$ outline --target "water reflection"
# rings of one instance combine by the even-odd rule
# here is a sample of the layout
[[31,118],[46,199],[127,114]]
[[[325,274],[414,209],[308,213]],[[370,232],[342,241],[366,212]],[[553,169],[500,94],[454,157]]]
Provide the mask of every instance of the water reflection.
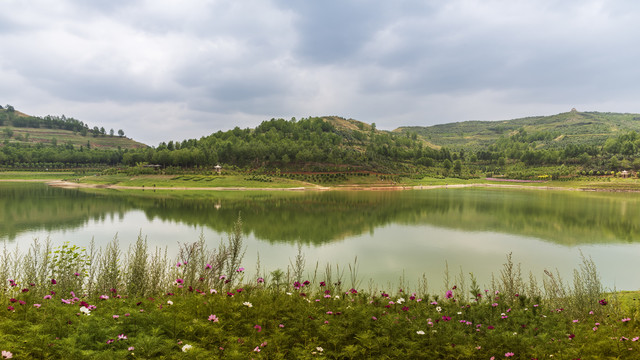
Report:
[[15,239],[19,234],[36,230],[48,231],[83,227],[91,220],[101,221],[108,217],[123,220],[130,211],[143,211],[149,221],[158,220],[208,228],[220,233],[228,232],[237,216],[241,213],[245,233],[271,243],[300,243],[321,245],[368,233],[372,234],[376,229],[394,224],[411,226],[424,225],[470,232],[492,232],[532,237],[562,245],[630,243],[638,242],[640,237],[640,197],[635,194],[564,192],[532,190],[506,190],[485,188],[386,192],[194,192],[186,194],[168,192],[162,193],[56,189],[40,184],[6,184],[0,184],[0,239]]

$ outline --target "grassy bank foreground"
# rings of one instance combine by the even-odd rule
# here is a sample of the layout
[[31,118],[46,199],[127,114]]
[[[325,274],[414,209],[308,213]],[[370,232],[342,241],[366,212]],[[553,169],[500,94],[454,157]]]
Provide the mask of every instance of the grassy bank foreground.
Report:
[[307,270],[301,253],[283,269],[264,272],[258,262],[252,272],[242,266],[244,249],[240,219],[231,234],[216,249],[207,249],[204,239],[183,245],[175,258],[160,250],[149,250],[142,236],[131,249],[121,249],[116,238],[105,249],[83,248],[70,244],[54,248],[47,242],[34,241],[26,252],[6,249],[0,253],[2,286],[0,296],[0,349],[4,358],[29,359],[125,359],[129,358],[200,359],[306,359],[319,358],[342,359],[579,359],[637,359],[640,355],[639,293],[604,293],[594,262],[586,258],[574,273],[572,281],[564,281],[558,273],[545,273],[540,284],[532,275],[526,280],[508,254],[504,264],[495,264],[498,272],[491,284],[478,285],[473,275],[452,277],[445,271],[443,288],[432,292],[425,280],[416,289],[363,286],[357,277],[357,265]]

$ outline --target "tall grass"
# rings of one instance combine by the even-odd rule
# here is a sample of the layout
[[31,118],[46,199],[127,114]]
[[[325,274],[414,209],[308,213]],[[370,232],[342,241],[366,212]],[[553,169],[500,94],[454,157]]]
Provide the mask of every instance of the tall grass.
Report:
[[533,273],[525,280],[510,253],[489,286],[481,286],[472,273],[450,276],[447,265],[444,276],[444,291],[431,293],[425,276],[414,289],[408,288],[404,277],[398,284],[382,287],[371,280],[366,290],[359,285],[357,258],[348,266],[326,265],[323,270],[318,264],[309,272],[301,249],[284,271],[279,269],[263,275],[258,262],[255,276],[247,280],[241,266],[245,250],[239,218],[227,239],[211,250],[202,236],[194,243],[182,243],[174,259],[169,257],[165,248],[150,250],[146,239],[140,234],[135,244],[123,252],[116,237],[103,249],[96,249],[92,241],[88,249],[66,243],[57,247],[35,240],[24,254],[4,246],[0,254],[0,277],[4,285],[0,289],[0,350],[13,352],[17,358],[109,359],[118,358],[271,358],[303,359],[321,357],[347,359],[374,358],[544,358],[636,358],[639,350],[640,329],[634,316],[640,313],[638,306],[620,307],[613,296],[605,293],[593,260],[584,256],[571,282],[562,281],[559,272],[545,271],[541,287]]

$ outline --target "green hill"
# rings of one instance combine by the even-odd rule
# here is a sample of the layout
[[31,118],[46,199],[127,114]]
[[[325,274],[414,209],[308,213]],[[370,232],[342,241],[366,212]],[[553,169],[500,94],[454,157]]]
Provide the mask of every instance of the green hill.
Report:
[[541,116],[499,121],[468,121],[423,127],[415,126],[397,128],[394,132],[405,133],[415,133],[436,146],[445,146],[449,148],[471,150],[475,151],[484,149],[502,138],[507,138],[523,131],[530,135],[534,135],[538,139],[544,139],[547,146],[564,148],[567,144],[590,146],[602,146],[608,138],[618,136],[631,131],[640,132],[640,114],[587,112],[573,111],[550,116]]
[[85,147],[108,150],[113,149],[131,149],[146,148],[147,146],[124,136],[124,131],[107,130],[96,126],[92,128],[77,119],[57,116],[33,117],[18,111],[9,105],[0,110],[0,139],[7,144],[71,146],[75,148]]

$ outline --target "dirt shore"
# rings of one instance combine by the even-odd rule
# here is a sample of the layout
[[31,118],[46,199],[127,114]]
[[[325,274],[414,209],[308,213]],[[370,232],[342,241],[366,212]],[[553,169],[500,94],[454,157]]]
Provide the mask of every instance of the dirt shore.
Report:
[[181,191],[329,191],[333,190],[344,191],[390,191],[413,190],[448,189],[477,187],[521,189],[544,190],[579,191],[596,192],[640,192],[640,189],[615,189],[575,188],[541,185],[504,184],[485,184],[481,183],[463,184],[433,185],[417,185],[413,186],[391,185],[387,186],[381,185],[341,185],[329,187],[325,186],[313,185],[306,187],[276,188],[221,187],[153,187],[131,186],[80,183],[54,179],[0,179],[0,182],[41,182],[53,187],[66,188],[120,189],[121,190],[158,190]]

